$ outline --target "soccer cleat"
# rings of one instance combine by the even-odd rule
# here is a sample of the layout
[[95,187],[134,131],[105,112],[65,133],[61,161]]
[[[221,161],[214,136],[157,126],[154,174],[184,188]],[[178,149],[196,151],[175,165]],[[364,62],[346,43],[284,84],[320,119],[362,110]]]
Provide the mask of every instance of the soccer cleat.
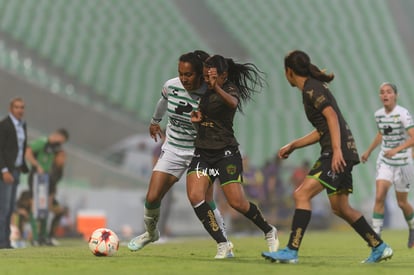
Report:
[[272,227],[272,230],[265,234],[265,239],[269,248],[269,252],[275,252],[278,250],[279,246],[279,240],[277,234],[277,230],[274,226],[270,226]]
[[268,260],[272,261],[270,262],[283,263],[296,264],[298,261],[298,251],[287,247],[283,249],[276,252],[262,252],[262,256]]
[[230,242],[222,242],[217,244],[217,253],[215,257],[215,259],[219,259],[230,258],[234,257],[233,250],[232,252],[233,246],[234,245]]
[[141,249],[149,243],[157,241],[159,238],[159,232],[157,229],[152,236],[147,232],[144,233],[132,239],[128,244],[128,248],[132,251],[137,251]]
[[408,244],[408,248],[413,248],[414,246],[414,229],[410,229],[409,231]]
[[393,251],[386,243],[382,243],[382,244],[374,248],[372,248],[372,251],[369,257],[363,261],[361,262],[364,263],[373,263],[382,262],[380,261],[391,259],[393,255]]

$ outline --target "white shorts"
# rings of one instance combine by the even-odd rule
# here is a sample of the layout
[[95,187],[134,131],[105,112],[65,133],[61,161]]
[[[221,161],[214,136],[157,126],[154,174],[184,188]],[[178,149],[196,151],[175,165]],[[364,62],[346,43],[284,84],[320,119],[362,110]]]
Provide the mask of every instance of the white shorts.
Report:
[[158,160],[153,169],[153,171],[158,171],[170,174],[174,176],[179,180],[185,171],[186,172],[191,161],[193,156],[192,152],[187,155],[179,155],[173,152],[164,149],[161,153]]
[[382,162],[377,162],[377,171],[376,180],[385,180],[391,182],[394,186],[395,190],[399,192],[409,192],[410,188],[410,184],[414,181],[414,168],[413,164],[409,164],[402,166],[391,166],[386,164]]

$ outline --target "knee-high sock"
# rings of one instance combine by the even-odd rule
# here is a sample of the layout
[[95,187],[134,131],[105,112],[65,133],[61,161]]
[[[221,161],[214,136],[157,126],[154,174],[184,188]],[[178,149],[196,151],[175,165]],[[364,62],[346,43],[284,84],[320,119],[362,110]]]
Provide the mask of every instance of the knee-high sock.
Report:
[[144,211],[144,223],[146,231],[151,235],[154,235],[157,229],[157,225],[160,215],[160,207],[152,209],[147,208],[147,206],[145,206]]
[[311,217],[311,211],[309,210],[299,209],[295,209],[295,212],[293,217],[290,236],[289,241],[287,246],[291,249],[295,250],[299,250],[301,242],[304,236],[307,227],[310,221]]
[[227,242],[227,240],[223,234],[221,229],[217,222],[213,211],[209,205],[204,201],[203,201],[193,207],[197,216],[203,225],[204,227],[210,235],[217,243],[226,242]]
[[368,223],[362,215],[358,220],[351,224],[351,225],[358,234],[367,242],[370,247],[376,247],[383,243],[383,242],[379,235],[370,227]]
[[225,224],[223,217],[221,214],[220,210],[216,207],[216,205],[214,201],[211,201],[207,203],[209,204],[209,205],[213,211],[217,222],[225,238],[227,239],[227,236]]
[[244,216],[248,218],[250,220],[262,230],[265,234],[272,230],[272,227],[267,223],[262,214],[255,204],[251,202],[249,202],[250,204],[249,210],[245,213],[244,212]]

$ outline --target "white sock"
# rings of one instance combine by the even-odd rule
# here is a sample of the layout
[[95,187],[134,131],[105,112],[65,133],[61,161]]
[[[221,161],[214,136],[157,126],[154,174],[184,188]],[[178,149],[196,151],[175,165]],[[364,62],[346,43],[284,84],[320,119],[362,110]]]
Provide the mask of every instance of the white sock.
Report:
[[218,208],[217,208],[213,210],[216,220],[225,238],[228,239],[227,237],[225,225],[224,220],[221,214],[221,213]]
[[384,220],[385,219],[373,218],[372,221],[373,229],[380,237],[382,229],[383,228]]
[[407,223],[409,227],[409,229],[414,229],[414,217],[409,220],[407,220]]
[[146,231],[152,236],[157,229],[157,224],[159,219],[160,213],[160,208],[152,209],[148,209],[144,207],[144,222]]

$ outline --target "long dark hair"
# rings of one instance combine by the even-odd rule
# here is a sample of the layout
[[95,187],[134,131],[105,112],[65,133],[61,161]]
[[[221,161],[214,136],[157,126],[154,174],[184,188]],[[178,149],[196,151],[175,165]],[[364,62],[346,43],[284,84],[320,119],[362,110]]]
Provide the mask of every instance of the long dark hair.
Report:
[[316,65],[312,64],[309,56],[305,52],[298,50],[296,50],[291,52],[286,56],[284,61],[285,69],[289,68],[293,70],[295,74],[301,76],[306,77],[310,76],[320,81],[330,83],[334,78],[334,73],[327,74],[323,71],[319,69]]
[[194,50],[196,51],[186,53],[180,56],[179,58],[179,62],[187,62],[191,64],[194,71],[200,78],[202,81],[203,75],[203,63],[210,55],[204,51],[200,50]]
[[260,92],[264,85],[265,81],[263,77],[263,72],[258,69],[257,66],[252,63],[245,63],[243,64],[234,62],[234,60],[230,58],[225,58],[219,55],[215,55],[210,57],[204,62],[204,66],[208,68],[213,67],[217,69],[217,73],[220,74],[227,72],[228,74],[228,80],[237,86],[238,88],[241,101],[239,101],[238,107],[239,111],[242,111],[242,102],[246,102],[251,99],[253,93]]

